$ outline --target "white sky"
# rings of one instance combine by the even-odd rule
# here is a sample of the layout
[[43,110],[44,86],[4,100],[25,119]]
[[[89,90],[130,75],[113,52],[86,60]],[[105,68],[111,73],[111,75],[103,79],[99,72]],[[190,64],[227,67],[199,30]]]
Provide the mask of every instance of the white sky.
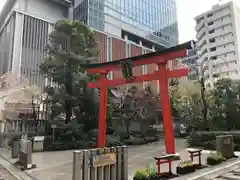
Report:
[[[211,9],[211,7],[219,2],[219,0],[177,0],[178,16],[179,23],[179,27],[180,43],[185,42],[190,40],[195,39],[195,24],[194,17],[206,11]],[[7,0],[0,0],[0,9],[2,9],[2,7],[6,1]],[[235,0],[237,3],[237,1],[240,2],[240,0]],[[227,0],[221,0],[224,1],[229,1]]]

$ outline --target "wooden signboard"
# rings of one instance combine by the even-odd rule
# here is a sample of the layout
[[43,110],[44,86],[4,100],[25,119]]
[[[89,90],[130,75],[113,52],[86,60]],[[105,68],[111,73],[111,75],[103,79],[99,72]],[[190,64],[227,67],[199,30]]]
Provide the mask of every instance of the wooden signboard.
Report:
[[104,154],[93,156],[93,160],[92,161],[93,167],[100,167],[109,165],[116,164],[116,154],[114,153],[106,153],[108,154]]

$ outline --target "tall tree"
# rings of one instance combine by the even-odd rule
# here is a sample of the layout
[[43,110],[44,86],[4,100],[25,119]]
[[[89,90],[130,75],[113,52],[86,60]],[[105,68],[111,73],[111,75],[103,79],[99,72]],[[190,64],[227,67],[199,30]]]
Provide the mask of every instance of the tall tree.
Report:
[[64,20],[56,22],[53,32],[49,36],[49,43],[46,48],[47,56],[40,66],[40,72],[47,78],[52,80],[54,87],[47,87],[46,90],[49,96],[49,100],[51,101],[51,118],[54,119],[62,117],[67,125],[74,117],[79,117],[83,114],[89,113],[93,115],[96,113],[96,109],[90,106],[95,105],[95,90],[89,89],[87,87],[87,82],[93,77],[87,76],[85,65],[97,61],[98,51],[97,43],[95,39],[95,35],[93,31],[89,29],[89,27],[78,21]]

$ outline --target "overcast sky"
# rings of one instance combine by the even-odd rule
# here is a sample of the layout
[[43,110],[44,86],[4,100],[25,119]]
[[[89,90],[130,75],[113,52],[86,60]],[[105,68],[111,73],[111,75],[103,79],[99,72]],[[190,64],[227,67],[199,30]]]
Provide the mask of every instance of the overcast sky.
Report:
[[[188,41],[194,39],[195,35],[195,29],[194,31],[195,24],[194,17],[206,11],[211,9],[211,7],[219,2],[219,0],[177,0],[178,16],[179,23],[179,27],[180,43]],[[5,0],[0,0],[0,10],[6,1],[7,0]],[[235,0],[237,3],[237,1],[240,2],[240,0]],[[228,0],[221,0],[224,1],[230,1]]]

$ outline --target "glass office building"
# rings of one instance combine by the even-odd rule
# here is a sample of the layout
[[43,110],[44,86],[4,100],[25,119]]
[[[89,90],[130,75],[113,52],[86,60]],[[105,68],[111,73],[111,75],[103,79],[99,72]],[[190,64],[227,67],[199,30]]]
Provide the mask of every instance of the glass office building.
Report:
[[93,28],[98,30],[118,36],[123,37],[123,34],[128,34],[136,35],[145,39],[152,41],[165,47],[169,47],[178,44],[178,32],[177,19],[176,0],[75,0],[74,4],[75,6],[75,18],[83,21]]

